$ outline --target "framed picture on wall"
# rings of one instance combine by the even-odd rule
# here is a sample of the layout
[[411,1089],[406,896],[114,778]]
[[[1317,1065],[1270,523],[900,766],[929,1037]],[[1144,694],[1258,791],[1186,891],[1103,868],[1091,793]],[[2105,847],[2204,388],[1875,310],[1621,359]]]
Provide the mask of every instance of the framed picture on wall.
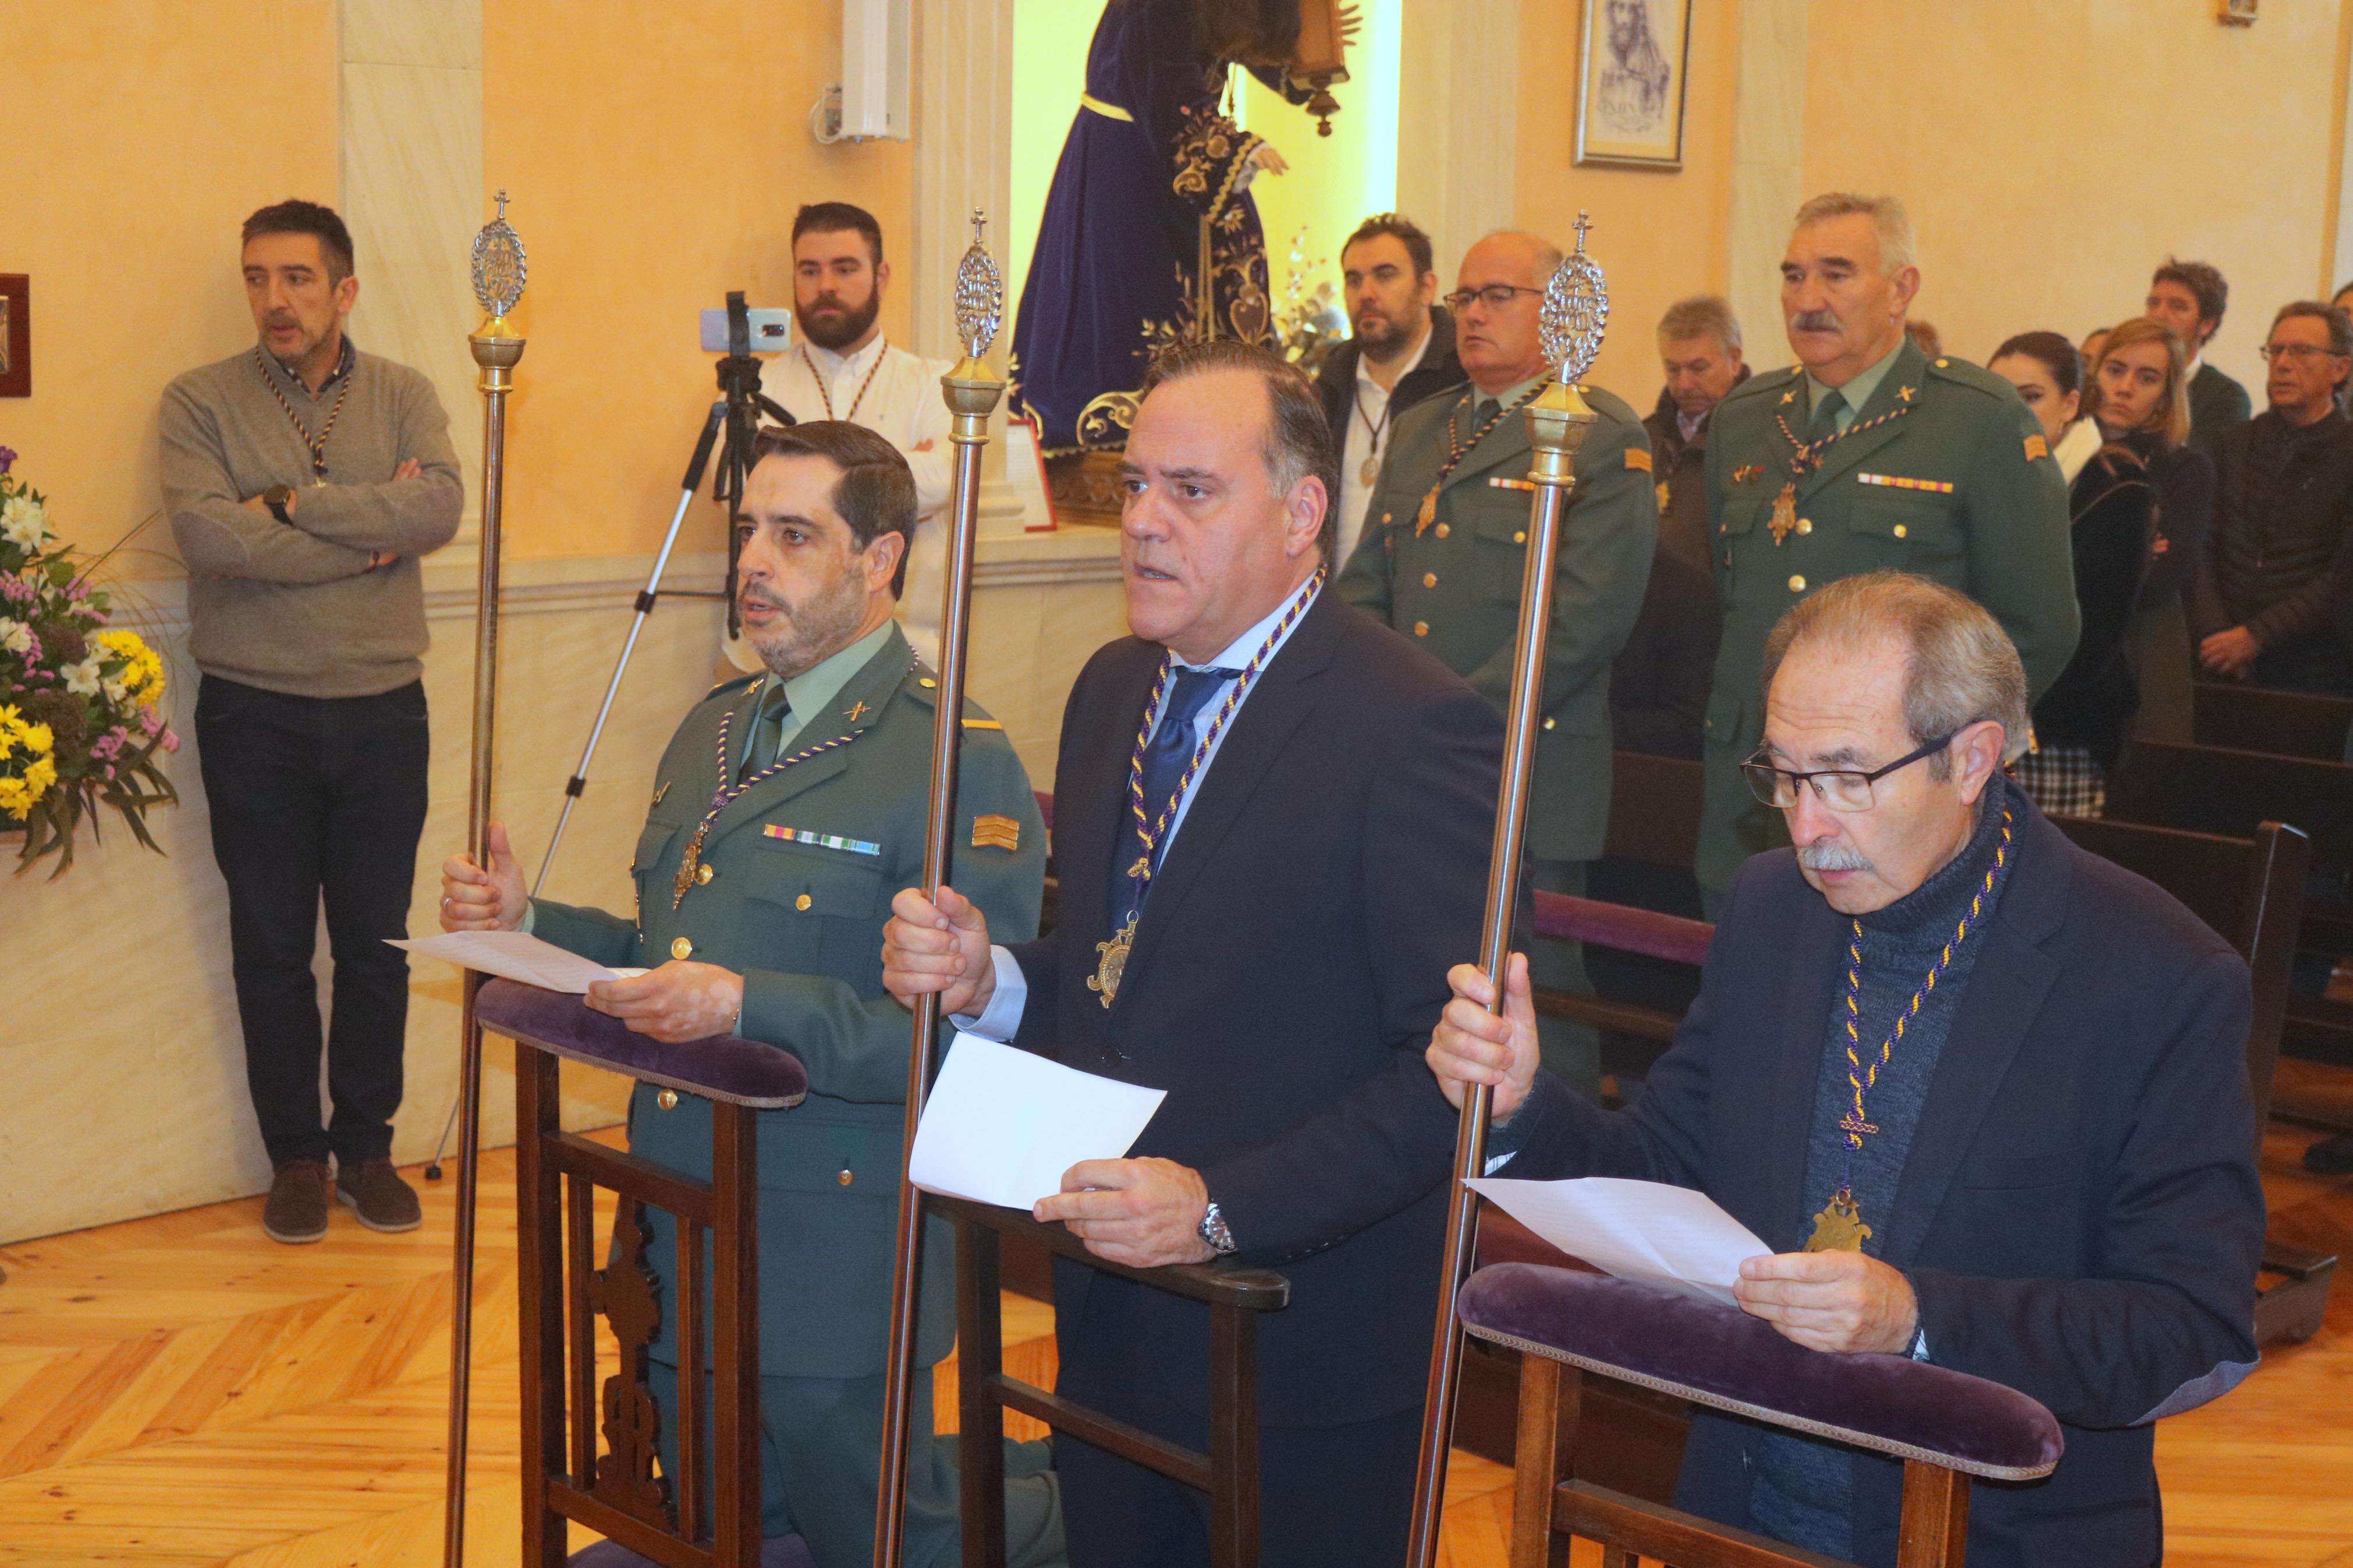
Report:
[[1575,161],[1578,163],[1673,171],[1681,168],[1692,0],[1584,0]]
[[26,275],[0,274],[0,396],[29,396],[31,391],[29,342],[29,280]]

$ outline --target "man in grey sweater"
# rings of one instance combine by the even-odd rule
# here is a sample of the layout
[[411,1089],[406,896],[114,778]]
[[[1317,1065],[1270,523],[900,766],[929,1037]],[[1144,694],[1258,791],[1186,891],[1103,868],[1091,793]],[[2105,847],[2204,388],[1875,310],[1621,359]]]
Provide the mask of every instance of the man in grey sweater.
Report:
[[[356,351],[343,329],[358,290],[349,231],[330,208],[293,200],[257,211],[243,226],[243,273],[259,346],[178,376],[164,392],[160,416],[161,475],[167,512],[190,578],[191,652],[203,676],[194,721],[216,859],[228,889],[233,968],[257,1120],[275,1173],[262,1226],[279,1242],[313,1242],[326,1234],[331,1154],[335,1193],[370,1229],[407,1230],[420,1223],[417,1197],[390,1165],[391,1120],[401,1100],[407,982],[406,956],[384,939],[403,937],[426,805],[428,735],[421,658],[427,643],[418,558],[449,542],[459,524],[464,490],[444,411],[421,373]],[[325,1037],[332,1120],[322,1127],[317,1086],[322,1032],[311,959],[322,900],[334,963],[332,1021]]]

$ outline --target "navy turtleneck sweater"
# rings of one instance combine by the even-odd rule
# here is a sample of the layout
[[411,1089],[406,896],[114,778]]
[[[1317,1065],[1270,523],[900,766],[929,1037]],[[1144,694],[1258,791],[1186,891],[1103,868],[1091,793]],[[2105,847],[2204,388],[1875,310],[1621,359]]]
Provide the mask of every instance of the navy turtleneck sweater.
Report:
[[[2001,842],[2005,807],[2014,826],[2025,820],[2025,800],[2005,778],[1983,793],[1977,828],[1961,852],[1906,897],[1861,918],[1860,1052],[1867,1067],[1928,974],[1988,878]],[[1944,1045],[1983,942],[1979,925],[1990,917],[2009,876],[2005,868],[1953,957],[1867,1095],[1865,1121],[1879,1128],[1852,1157],[1852,1187],[1863,1224],[1873,1228],[1862,1249],[1874,1258],[1881,1252],[1906,1156]],[[1778,1539],[1844,1559],[1852,1556],[1851,1515],[1855,1454],[1841,1445],[1768,1429],[1752,1445],[1751,1514],[1756,1528]],[[1800,1249],[1813,1230],[1813,1219],[1847,1179],[1849,1155],[1839,1123],[1852,1110],[1843,972],[1821,1047],[1799,1211],[1785,1216],[1786,1231],[1762,1238],[1778,1252]]]

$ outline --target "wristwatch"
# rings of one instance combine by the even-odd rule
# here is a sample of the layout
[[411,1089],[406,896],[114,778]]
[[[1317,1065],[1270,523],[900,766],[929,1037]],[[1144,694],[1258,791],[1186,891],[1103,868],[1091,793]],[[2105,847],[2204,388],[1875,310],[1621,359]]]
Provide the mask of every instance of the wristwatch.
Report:
[[1219,1256],[1230,1255],[1238,1250],[1238,1246],[1217,1204],[1213,1201],[1208,1204],[1203,1216],[1198,1226],[1198,1235]]
[[279,484],[270,487],[263,492],[261,497],[268,510],[282,524],[291,524],[287,507],[295,494],[290,486]]

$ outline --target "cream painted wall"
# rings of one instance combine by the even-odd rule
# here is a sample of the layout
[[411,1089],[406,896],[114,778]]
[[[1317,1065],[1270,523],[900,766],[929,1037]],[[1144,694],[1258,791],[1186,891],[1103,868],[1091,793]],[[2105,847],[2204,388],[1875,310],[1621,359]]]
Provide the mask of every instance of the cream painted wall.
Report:
[[[804,201],[849,199],[875,213],[885,233],[886,259],[908,258],[913,153],[905,142],[818,144],[805,119],[824,83],[838,74],[840,6],[832,0],[700,0],[694,5],[583,7],[567,0],[495,0],[484,9],[484,189],[512,192],[511,218],[529,247],[533,279],[518,319],[530,342],[511,407],[509,534],[517,558],[651,550],[667,524],[694,437],[715,393],[712,357],[699,351],[696,312],[740,288],[758,305],[790,305],[790,219]],[[716,550],[724,541],[716,508],[695,506],[681,547]],[[882,312],[885,331],[904,338],[909,329],[908,279],[898,279]]]
[[[161,0],[0,1],[0,270],[30,275],[35,395],[0,401],[0,442],[21,452],[17,471],[50,495],[55,523],[69,540],[100,549],[157,509],[155,416],[163,385],[178,370],[221,358],[255,341],[238,276],[238,225],[256,207],[296,195],[332,201],[337,186],[337,47],[332,0],[259,0],[235,5],[191,5]],[[179,576],[175,556],[135,554],[121,563],[135,576]],[[256,61],[268,61],[270,91],[231,90]],[[170,534],[159,518],[139,539],[141,550],[170,551]]]
[[[1008,300],[1018,307],[1057,162],[1079,107],[1092,35],[1104,7],[1104,0],[1017,0],[1014,9],[1013,103],[1010,223],[1006,247]],[[1007,346],[1009,351],[1011,321],[1008,310]]]
[[1963,6],[1875,2],[1815,6],[1810,35],[1804,162],[1806,189],[1890,190],[1905,197],[1916,226],[1925,282],[1915,313],[1936,323],[1951,351],[1980,362],[2009,333],[2048,326],[2078,340],[2092,327],[2139,312],[2150,271],[2168,252],[2216,264],[2232,284],[2231,308],[2212,357],[2262,402],[2263,367],[2255,353],[2277,304],[2326,292],[2346,63],[2339,3],[2267,5],[2253,28],[2218,26],[2211,5],[1982,0]]
[[1282,176],[1259,175],[1250,186],[1267,238],[1272,299],[1279,313],[1288,302],[1293,278],[1292,250],[1303,235],[1303,295],[1327,278],[1338,289],[1341,246],[1364,217],[1396,206],[1399,0],[1355,0],[1364,17],[1357,46],[1348,51],[1352,79],[1331,89],[1343,108],[1330,119],[1331,136],[1318,136],[1314,119],[1245,73],[1236,73],[1243,86],[1241,119],[1250,131],[1271,141],[1292,165]]

